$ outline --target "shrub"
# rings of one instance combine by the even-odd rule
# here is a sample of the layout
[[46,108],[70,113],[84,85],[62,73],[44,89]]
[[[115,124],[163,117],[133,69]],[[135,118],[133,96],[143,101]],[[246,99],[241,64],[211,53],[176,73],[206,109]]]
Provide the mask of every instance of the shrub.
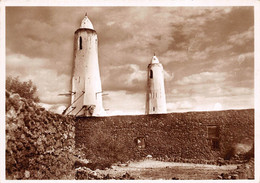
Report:
[[19,78],[20,77],[16,77],[8,76],[6,79],[6,90],[12,93],[17,93],[22,97],[24,98],[33,100],[35,102],[39,102],[39,100],[38,96],[36,96],[37,87],[33,84],[31,80],[24,82],[20,81]]

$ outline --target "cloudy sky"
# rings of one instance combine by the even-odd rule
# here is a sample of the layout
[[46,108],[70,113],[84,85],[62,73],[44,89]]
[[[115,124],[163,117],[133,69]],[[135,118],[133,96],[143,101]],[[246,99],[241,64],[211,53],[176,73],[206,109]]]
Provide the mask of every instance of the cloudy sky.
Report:
[[6,12],[6,75],[18,76],[23,80],[31,80],[38,86],[38,93],[42,105],[53,111],[62,111],[70,102],[70,98],[57,95],[69,91],[71,86],[70,81],[73,62],[73,39],[74,33],[79,27],[86,11],[99,37],[99,60],[103,92],[109,94],[103,97],[103,104],[109,115],[124,114],[143,114],[145,109],[146,75],[146,70],[154,52],[163,65],[165,72],[165,87],[168,112],[198,111],[254,108],[254,7],[7,7]]

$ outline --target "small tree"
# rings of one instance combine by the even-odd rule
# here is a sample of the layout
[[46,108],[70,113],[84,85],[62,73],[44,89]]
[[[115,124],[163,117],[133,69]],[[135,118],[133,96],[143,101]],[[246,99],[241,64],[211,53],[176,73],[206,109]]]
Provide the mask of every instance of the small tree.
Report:
[[31,80],[24,82],[22,82],[20,81],[18,76],[16,77],[8,76],[6,79],[6,90],[13,93],[17,93],[22,97],[27,99],[31,99],[35,102],[39,102],[39,100],[38,96],[36,96],[37,87],[33,84]]

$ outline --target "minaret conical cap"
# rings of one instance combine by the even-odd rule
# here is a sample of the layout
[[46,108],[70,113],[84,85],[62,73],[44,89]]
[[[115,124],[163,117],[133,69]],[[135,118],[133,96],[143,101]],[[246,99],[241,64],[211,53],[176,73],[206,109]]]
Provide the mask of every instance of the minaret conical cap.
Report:
[[82,21],[81,24],[80,28],[83,28],[95,30],[94,29],[93,25],[87,16],[87,12],[85,15],[85,16]]
[[158,58],[154,55],[152,58],[151,62],[152,64],[155,63],[159,63],[159,62]]

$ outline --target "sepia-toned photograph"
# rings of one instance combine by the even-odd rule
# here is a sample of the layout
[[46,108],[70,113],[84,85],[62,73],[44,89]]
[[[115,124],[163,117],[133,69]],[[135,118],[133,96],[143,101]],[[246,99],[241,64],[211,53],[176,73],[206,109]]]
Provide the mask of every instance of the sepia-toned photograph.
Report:
[[230,180],[255,180],[255,70],[255,36],[255,6],[81,6],[77,7],[61,6],[5,6],[5,13],[5,128],[5,180],[12,180]]

